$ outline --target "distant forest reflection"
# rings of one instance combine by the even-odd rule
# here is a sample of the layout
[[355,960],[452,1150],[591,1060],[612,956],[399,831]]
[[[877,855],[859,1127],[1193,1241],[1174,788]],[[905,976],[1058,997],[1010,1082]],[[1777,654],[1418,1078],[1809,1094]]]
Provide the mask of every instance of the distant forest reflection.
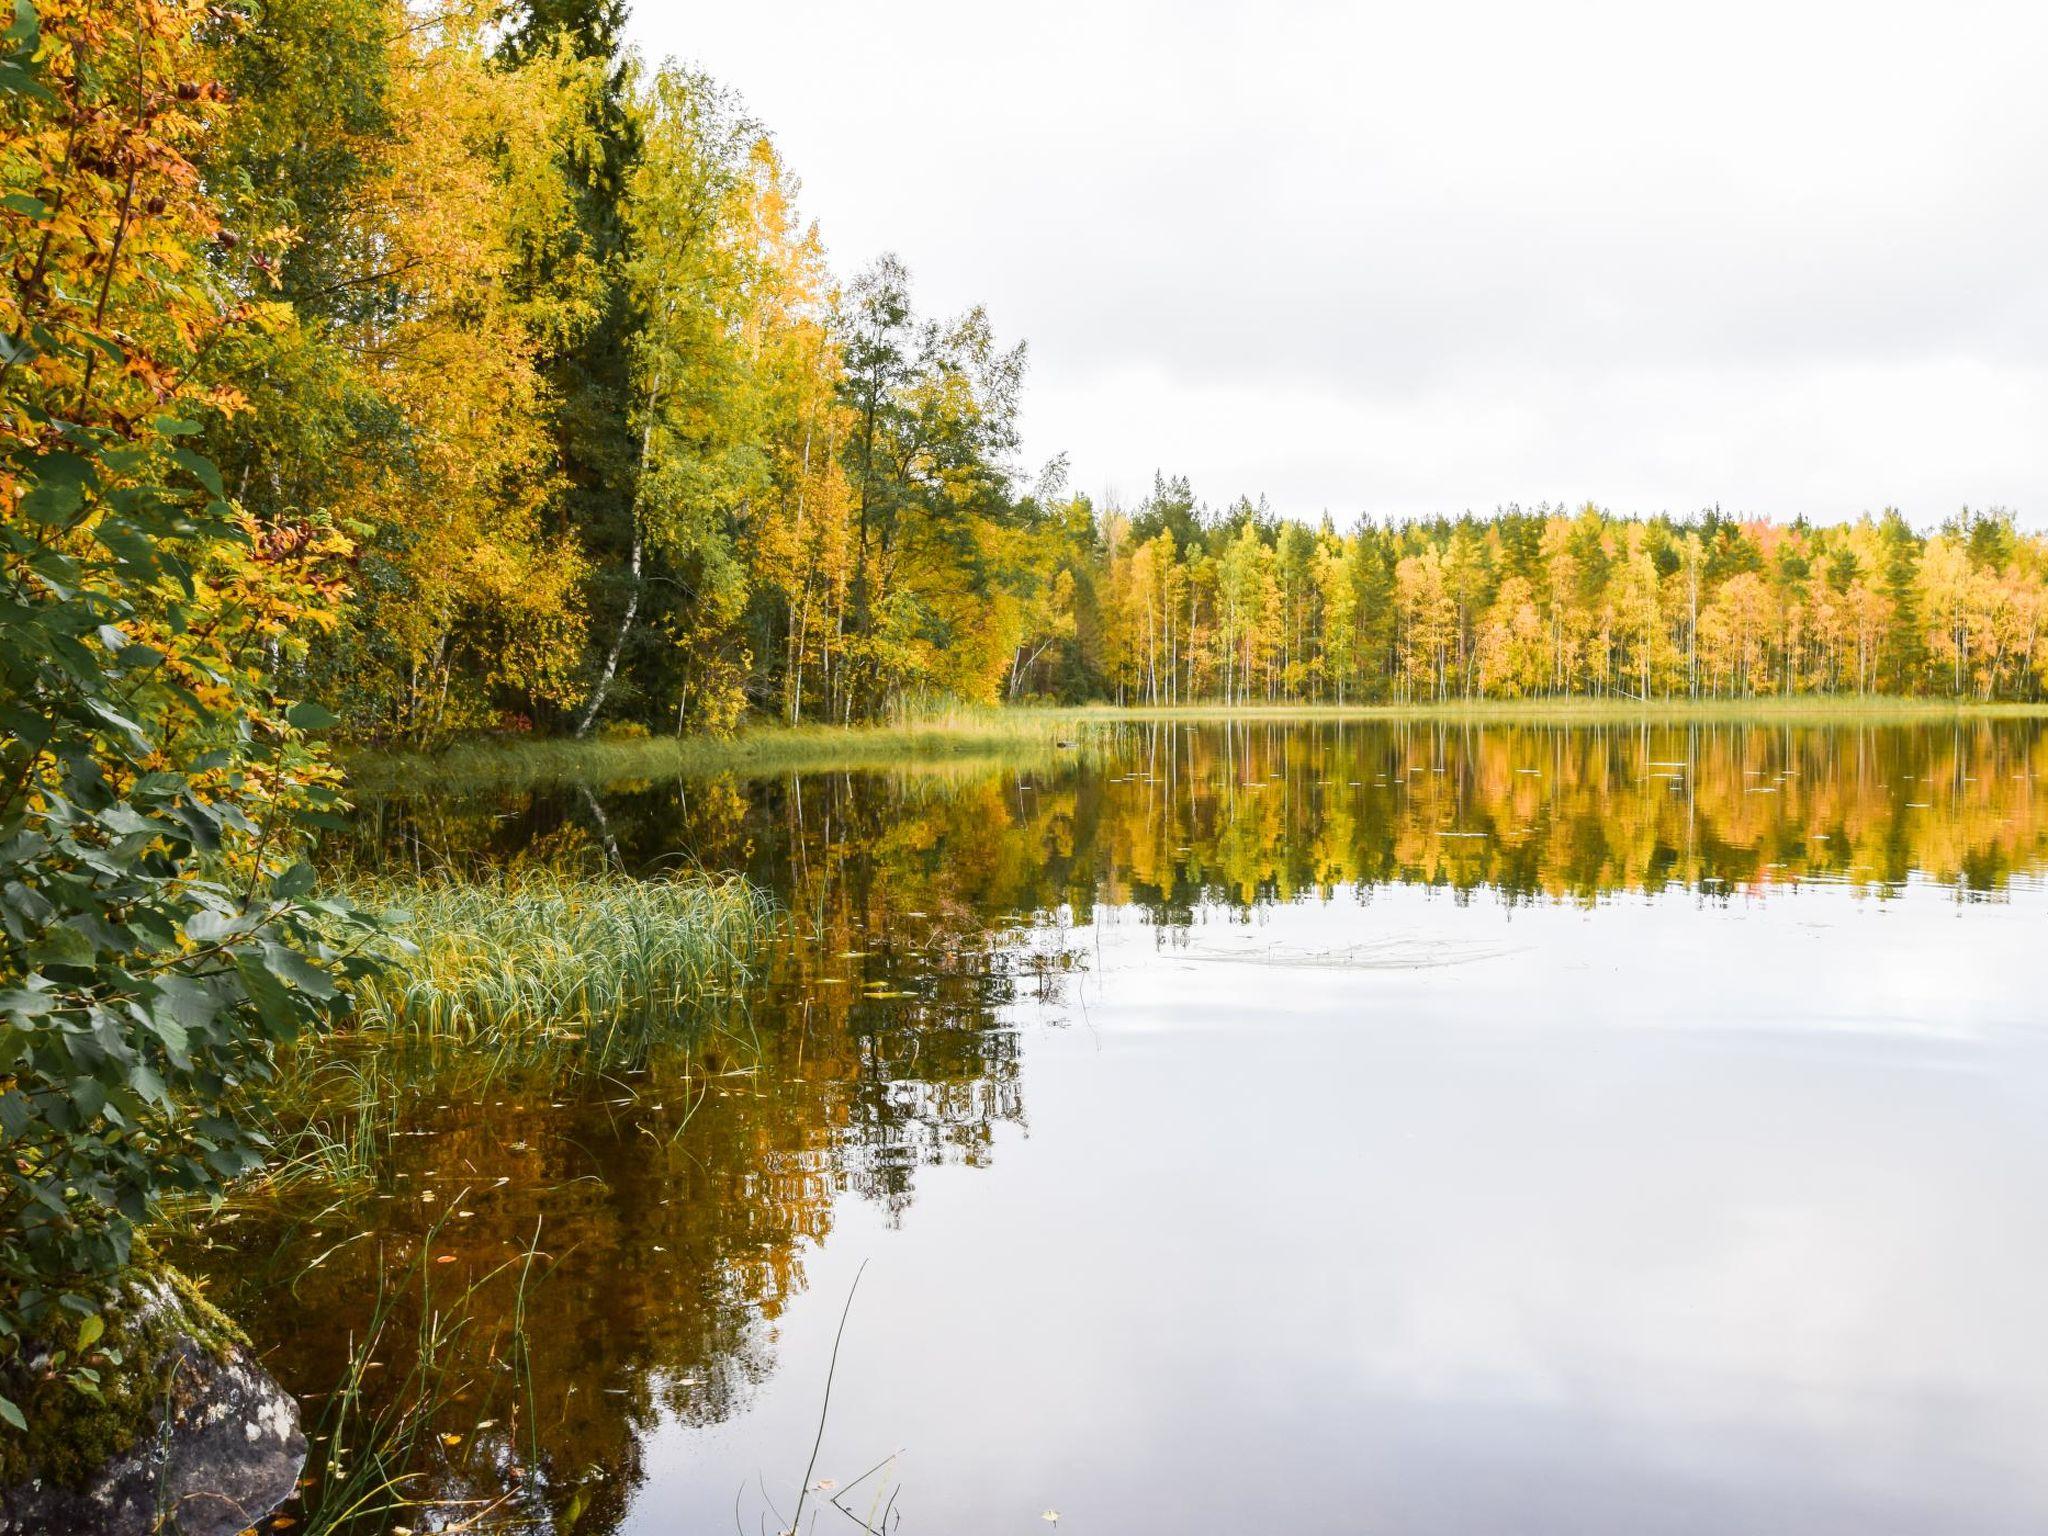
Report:
[[716,778],[365,807],[363,857],[468,863],[614,857],[639,870],[684,862],[743,870],[794,901],[867,909],[876,902],[977,919],[1066,908],[1084,923],[1096,902],[1136,905],[1163,922],[1183,921],[1203,902],[1239,907],[1398,883],[1527,901],[1688,889],[1719,893],[1813,879],[1884,892],[1916,876],[1984,895],[2042,867],[2048,840],[2032,791],[2048,760],[2042,724],[2024,719],[1966,719],[1934,725],[1883,726],[1691,724],[1632,727],[1432,724],[1132,725],[1084,751],[997,766],[926,765],[896,773],[820,774],[750,781]]

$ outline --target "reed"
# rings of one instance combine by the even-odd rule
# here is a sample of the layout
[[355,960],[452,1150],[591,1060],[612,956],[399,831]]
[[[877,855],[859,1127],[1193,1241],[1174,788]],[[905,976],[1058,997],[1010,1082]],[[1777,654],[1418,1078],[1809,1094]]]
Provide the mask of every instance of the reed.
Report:
[[358,985],[354,1015],[340,1031],[307,1037],[279,1056],[275,1078],[242,1108],[260,1124],[274,1152],[265,1168],[238,1181],[228,1199],[261,1204],[300,1186],[347,1195],[374,1189],[395,1139],[421,1104],[479,1095],[512,1075],[560,1082],[640,1066],[650,1048],[703,1028],[725,1031],[745,1014],[745,989],[760,950],[783,917],[767,895],[737,876],[686,875],[641,881],[614,874],[583,876],[541,871],[473,879],[362,881],[349,892],[359,903],[386,908],[408,947],[379,978]]
[[733,996],[750,976],[750,963],[777,918],[767,895],[739,877],[699,875],[643,880],[613,874],[576,876],[537,871],[486,879],[367,884],[352,892],[357,900],[394,909],[394,926],[411,940],[415,952],[357,990],[355,1030],[405,1040],[550,1043],[598,1042],[693,1015],[707,1001]]
[[[531,1433],[531,1387],[524,1309],[538,1256],[539,1229],[523,1251],[450,1287],[436,1285],[434,1260],[444,1223],[435,1223],[413,1253],[380,1268],[373,1306],[351,1345],[341,1379],[319,1398],[319,1413],[311,1428],[311,1459],[298,1510],[307,1536],[365,1536],[417,1528],[446,1532],[525,1531],[537,1528],[544,1511],[518,1482],[516,1469],[537,1459],[533,1445],[520,1443],[522,1422]],[[497,1282],[516,1286],[511,1322],[481,1344],[468,1338],[493,1310],[479,1305],[480,1294]],[[515,1469],[512,1481],[475,1477],[466,1463],[480,1458],[486,1467]],[[503,1363],[510,1381],[474,1369],[478,1357]],[[402,1369],[396,1380],[386,1380],[383,1368],[396,1355]],[[448,1433],[446,1425],[466,1421],[461,1432]]]

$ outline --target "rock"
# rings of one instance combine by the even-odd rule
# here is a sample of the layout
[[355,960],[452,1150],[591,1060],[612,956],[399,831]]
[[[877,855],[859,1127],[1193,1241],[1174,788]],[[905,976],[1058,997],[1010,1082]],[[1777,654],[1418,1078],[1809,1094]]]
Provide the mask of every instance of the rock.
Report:
[[191,1306],[179,1287],[161,1279],[138,1281],[122,1322],[128,1340],[149,1344],[154,1407],[121,1449],[75,1486],[40,1477],[0,1490],[0,1536],[142,1536],[171,1531],[186,1536],[233,1536],[265,1518],[294,1493],[308,1452],[295,1402],[236,1339],[224,1338]]

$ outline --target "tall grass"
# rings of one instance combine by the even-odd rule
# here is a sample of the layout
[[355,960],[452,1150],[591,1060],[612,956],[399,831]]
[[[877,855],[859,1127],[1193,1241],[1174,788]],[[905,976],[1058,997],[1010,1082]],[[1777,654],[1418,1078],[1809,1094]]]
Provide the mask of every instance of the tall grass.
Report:
[[1701,720],[1735,723],[1904,724],[1942,722],[1960,718],[2048,718],[2048,702],[2005,701],[1850,694],[1800,694],[1741,697],[1690,697],[1566,696],[1511,699],[1455,698],[1436,701],[1348,704],[1270,704],[1092,705],[1029,711],[1046,721],[1081,731],[1115,724],[1344,721],[1513,723],[1570,725]]
[[357,1028],[405,1039],[576,1041],[663,1023],[694,1011],[705,999],[730,996],[748,979],[750,961],[775,919],[771,899],[740,877],[700,875],[644,880],[609,874],[579,877],[539,871],[486,879],[369,884],[355,891],[356,899],[395,909],[417,952],[357,990]]
[[349,892],[357,902],[388,908],[411,947],[379,978],[358,984],[354,1018],[338,1033],[308,1037],[280,1059],[278,1074],[254,1105],[275,1152],[267,1168],[237,1185],[233,1198],[261,1202],[299,1184],[341,1193],[373,1188],[393,1146],[423,1102],[480,1093],[510,1073],[562,1081],[636,1066],[649,1048],[702,1026],[727,1031],[731,1016],[745,1017],[744,993],[760,951],[782,916],[769,896],[738,876],[685,875],[651,880],[537,871],[475,879],[358,882]]
[[[780,914],[768,895],[739,877],[689,874],[657,879],[536,871],[485,878],[357,882],[351,897],[392,911],[409,948],[382,977],[359,985],[354,1016],[343,1030],[299,1041],[251,1111],[262,1114],[277,1155],[268,1169],[237,1184],[233,1203],[298,1211],[305,1196],[326,1204],[303,1227],[377,1230],[366,1202],[389,1197],[396,1139],[421,1132],[434,1105],[481,1096],[503,1074],[569,1079],[631,1072],[652,1047],[704,1025],[722,1028]],[[539,1460],[526,1334],[526,1288],[537,1281],[538,1231],[522,1253],[450,1288],[434,1283],[453,1253],[440,1240],[445,1213],[415,1241],[393,1232],[380,1238],[376,1295],[312,1429],[314,1464],[294,1516],[308,1536],[370,1536],[413,1520],[421,1530],[525,1532],[546,1526],[545,1482],[520,1480]],[[476,1342],[481,1289],[506,1282],[518,1285],[510,1330]],[[218,1208],[168,1210],[167,1218],[192,1232]]]
[[[523,1251],[482,1273],[436,1290],[434,1259],[445,1217],[427,1230],[413,1255],[380,1268],[373,1305],[358,1331],[353,1332],[341,1381],[321,1398],[300,1505],[306,1536],[364,1536],[410,1528],[398,1522],[412,1520],[439,1532],[540,1529],[542,1513],[519,1486],[516,1468],[538,1461],[537,1445],[519,1440],[522,1421],[531,1435],[531,1380],[524,1308],[538,1253],[539,1229]],[[484,1359],[504,1363],[510,1381],[473,1369],[478,1347],[464,1341],[479,1325],[479,1294],[504,1279],[517,1286],[510,1328],[483,1344]],[[403,1369],[397,1381],[385,1381],[381,1367],[395,1354]],[[480,1459],[491,1474],[478,1480],[463,1463]],[[461,1433],[442,1434],[446,1422],[470,1420]],[[510,1481],[496,1475],[515,1468]]]

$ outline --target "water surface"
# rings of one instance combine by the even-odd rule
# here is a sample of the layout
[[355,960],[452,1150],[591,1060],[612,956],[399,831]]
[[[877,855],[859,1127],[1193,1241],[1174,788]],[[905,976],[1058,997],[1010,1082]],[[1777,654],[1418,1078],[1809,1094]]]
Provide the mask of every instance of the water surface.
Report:
[[[999,1531],[1158,1532],[1316,1528],[1397,1533],[2022,1532],[2048,1520],[2048,1039],[2037,1004],[2048,834],[2034,790],[2048,747],[2035,724],[1990,721],[1901,728],[1160,727],[1026,759],[901,772],[672,782],[368,806],[348,859],[410,865],[583,861],[740,868],[777,894],[791,921],[744,1004],[610,1074],[429,1080],[401,1110],[374,1196],[239,1216],[200,1259],[295,1389],[323,1391],[368,1325],[380,1273],[412,1267],[434,1287],[428,1315],[481,1276],[457,1338],[431,1486],[500,1522],[593,1532],[778,1531],[794,1518],[844,1317],[805,1530]],[[392,1369],[422,1309],[409,1292],[394,1311]]]

